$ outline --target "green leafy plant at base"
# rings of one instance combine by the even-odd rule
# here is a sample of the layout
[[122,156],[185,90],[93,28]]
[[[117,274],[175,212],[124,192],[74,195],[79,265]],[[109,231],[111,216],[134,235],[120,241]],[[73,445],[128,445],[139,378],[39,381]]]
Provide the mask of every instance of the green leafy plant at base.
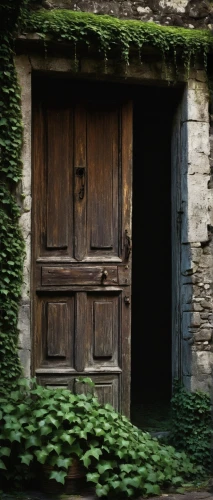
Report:
[[141,431],[130,423],[128,419],[118,413],[108,404],[102,407],[92,393],[82,394],[74,394],[65,389],[50,389],[36,385],[36,381],[31,381],[30,385],[19,385],[19,389],[11,393],[10,397],[2,398],[0,417],[1,422],[0,445],[0,476],[2,480],[12,482],[16,477],[16,483],[22,481],[26,471],[26,465],[32,473],[35,463],[46,464],[54,467],[50,475],[52,479],[64,484],[68,468],[72,462],[73,458],[78,457],[87,470],[87,481],[95,485],[96,493],[99,497],[107,495],[126,497],[131,497],[141,494],[147,496],[160,493],[161,489],[169,485],[178,486],[198,475],[199,469],[192,464],[184,452],[178,452],[171,446],[162,445],[148,434]]
[[211,442],[212,430],[211,405],[210,396],[204,392],[198,391],[189,393],[178,380],[174,385],[174,394],[171,401],[171,425],[170,442],[174,444],[177,449],[186,451],[185,452],[190,456],[192,461],[198,464],[202,464],[207,470],[210,468],[211,460]]

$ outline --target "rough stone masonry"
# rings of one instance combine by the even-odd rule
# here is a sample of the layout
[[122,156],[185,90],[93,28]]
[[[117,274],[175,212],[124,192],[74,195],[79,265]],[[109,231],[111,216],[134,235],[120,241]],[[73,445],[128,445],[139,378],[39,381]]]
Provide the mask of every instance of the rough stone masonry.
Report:
[[136,19],[144,21],[152,21],[163,25],[180,26],[190,28],[210,27],[213,22],[213,3],[209,0],[43,0],[37,3],[48,9],[53,8],[66,8],[79,11],[91,12],[97,14],[105,14],[125,19]]

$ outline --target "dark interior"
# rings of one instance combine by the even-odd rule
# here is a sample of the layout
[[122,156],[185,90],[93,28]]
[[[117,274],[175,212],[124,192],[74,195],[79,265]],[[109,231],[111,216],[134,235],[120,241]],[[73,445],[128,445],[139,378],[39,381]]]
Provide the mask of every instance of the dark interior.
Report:
[[131,388],[132,420],[134,421],[134,408],[139,405],[150,404],[156,405],[168,403],[171,396],[171,287],[172,283],[171,262],[171,141],[172,121],[179,97],[173,88],[163,88],[143,87],[134,104],[134,126],[133,135],[134,141],[133,164],[133,229],[132,240],[133,244],[132,253],[132,352],[131,356],[132,364],[131,368],[132,384]]

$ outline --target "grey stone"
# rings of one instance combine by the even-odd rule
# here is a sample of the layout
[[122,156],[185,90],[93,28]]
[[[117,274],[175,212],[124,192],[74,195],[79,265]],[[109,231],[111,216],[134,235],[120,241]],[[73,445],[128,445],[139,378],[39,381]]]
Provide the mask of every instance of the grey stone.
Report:
[[206,300],[204,300],[201,302],[201,306],[205,309],[212,309],[212,307],[211,303]]
[[206,329],[202,329],[204,330],[201,330],[197,333],[194,334],[194,337],[195,341],[204,341],[211,340],[212,336],[212,331]]

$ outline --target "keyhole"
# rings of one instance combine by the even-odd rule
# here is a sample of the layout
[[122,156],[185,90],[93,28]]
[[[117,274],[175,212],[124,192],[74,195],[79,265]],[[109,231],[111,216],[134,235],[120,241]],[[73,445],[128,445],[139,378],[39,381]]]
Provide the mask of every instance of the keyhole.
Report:
[[76,170],[76,175],[79,177],[83,177],[85,172],[85,171],[84,167],[77,167]]

